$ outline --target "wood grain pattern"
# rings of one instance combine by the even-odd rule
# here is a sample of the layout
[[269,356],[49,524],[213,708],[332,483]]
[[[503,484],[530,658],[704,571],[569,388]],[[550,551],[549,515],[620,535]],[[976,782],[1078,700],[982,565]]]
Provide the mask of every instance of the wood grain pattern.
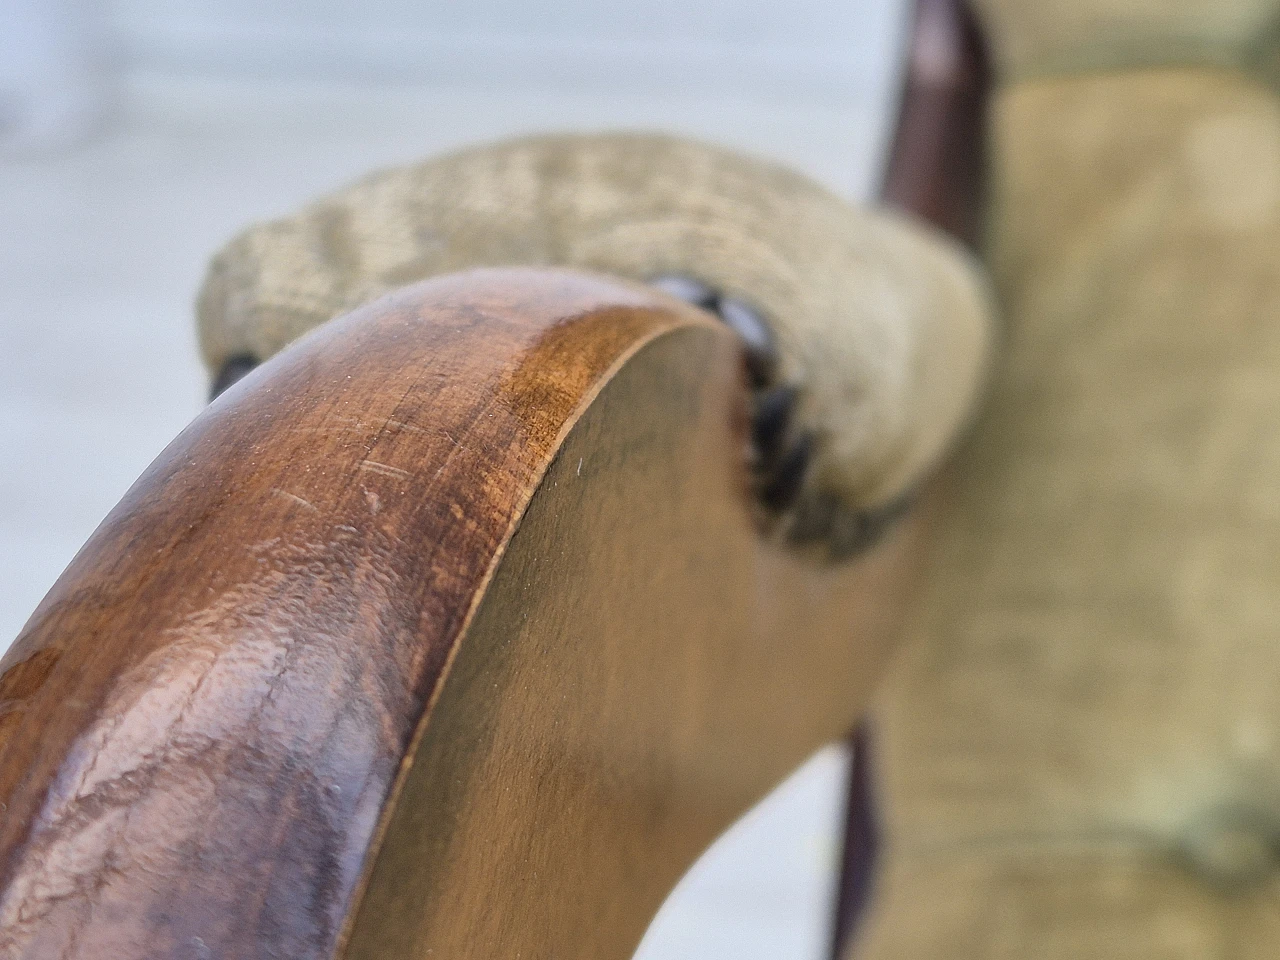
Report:
[[701,849],[753,800],[860,712],[900,612],[917,554],[913,522],[863,563],[817,571],[760,541],[746,497],[743,361],[733,337],[692,308],[615,283],[558,272],[490,271],[419,284],[323,328],[231,388],[161,455],[75,558],[0,665],[0,958],[205,958],[628,957],[662,898]]

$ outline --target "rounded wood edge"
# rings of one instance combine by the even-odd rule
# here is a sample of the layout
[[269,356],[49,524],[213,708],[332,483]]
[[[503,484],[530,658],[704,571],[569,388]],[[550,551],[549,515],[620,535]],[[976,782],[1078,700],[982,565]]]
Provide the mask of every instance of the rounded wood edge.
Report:
[[921,546],[918,514],[855,564],[819,565],[760,537],[746,494],[741,433],[734,423],[742,392],[734,344],[687,327],[646,343],[604,387],[572,429],[525,512],[463,636],[417,742],[366,889],[344,940],[343,960],[487,956],[555,957],[559,960],[626,960],[663,900],[707,845],[809,755],[847,729],[865,705],[896,634]]
[[230,389],[161,454],[79,552],[0,663],[0,955],[7,957],[331,957],[358,888],[366,858],[422,717],[439,686],[456,640],[539,480],[574,422],[629,355],[669,330],[712,323],[666,298],[611,281],[561,271],[493,270],[443,278],[406,289],[317,330]]

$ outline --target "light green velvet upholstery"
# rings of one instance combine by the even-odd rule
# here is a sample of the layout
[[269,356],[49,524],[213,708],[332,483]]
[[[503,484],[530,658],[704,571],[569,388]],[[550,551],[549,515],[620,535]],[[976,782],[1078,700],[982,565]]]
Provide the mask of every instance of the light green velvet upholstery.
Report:
[[[956,466],[953,505],[905,655],[878,709],[887,836],[885,873],[855,956],[868,960],[1218,960],[1265,960],[1280,952],[1280,99],[1267,76],[1247,68],[1253,48],[1230,46],[1270,27],[1274,3],[1085,2],[1054,4],[987,0],[982,4],[1006,76],[994,108],[991,228],[987,253],[1006,327],[989,404]],[[1238,67],[1177,63],[1185,51],[1180,37],[1230,52]],[[1112,62],[1139,33],[1152,54],[1126,70]]]
[[987,288],[973,258],[944,236],[894,215],[857,208],[788,168],[706,145],[663,136],[610,134],[527,138],[474,148],[408,167],[377,173],[284,219],[248,228],[215,257],[200,297],[198,315],[203,353],[212,370],[239,353],[265,359],[315,325],[397,287],[436,274],[481,266],[546,265],[577,267],[640,281],[672,273],[689,274],[760,308],[776,335],[781,359],[779,379],[800,388],[796,428],[814,434],[817,452],[801,499],[834,498],[852,514],[892,504],[934,467],[972,413],[987,364],[991,326]]

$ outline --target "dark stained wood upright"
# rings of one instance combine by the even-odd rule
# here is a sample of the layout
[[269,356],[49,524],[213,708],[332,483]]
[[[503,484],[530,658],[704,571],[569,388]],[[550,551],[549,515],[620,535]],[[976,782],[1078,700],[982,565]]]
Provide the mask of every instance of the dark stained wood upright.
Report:
[[[979,245],[984,227],[987,121],[992,73],[980,26],[966,0],[916,0],[908,45],[906,69],[895,130],[880,196],[884,204],[906,211],[975,248]],[[879,847],[871,732],[862,728],[849,738],[852,760],[847,792],[841,867],[836,892],[831,948],[833,960],[846,960],[851,935],[872,894]]]
[[907,69],[896,127],[881,194],[884,202],[910,212],[973,246],[980,240],[985,194],[987,111],[992,78],[989,60],[978,22],[965,0],[917,0],[908,52]]

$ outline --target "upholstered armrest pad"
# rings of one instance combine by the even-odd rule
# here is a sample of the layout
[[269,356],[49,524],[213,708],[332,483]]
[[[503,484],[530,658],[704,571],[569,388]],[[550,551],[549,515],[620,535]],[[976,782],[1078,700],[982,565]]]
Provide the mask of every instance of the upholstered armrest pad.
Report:
[[543,136],[470,149],[417,165],[376,173],[286,218],[248,228],[215,257],[198,302],[202,353],[212,369],[241,354],[263,360],[309,329],[401,285],[442,273],[483,266],[531,265],[583,267],[642,282],[672,272],[690,275],[756,306],[774,330],[780,356],[776,377],[799,387],[798,418],[816,440],[810,492],[832,496],[859,510],[890,503],[935,462],[971,413],[986,366],[991,329],[985,285],[973,260],[945,237],[901,218],[857,208],[807,179],[778,165],[696,143],[652,135]]

